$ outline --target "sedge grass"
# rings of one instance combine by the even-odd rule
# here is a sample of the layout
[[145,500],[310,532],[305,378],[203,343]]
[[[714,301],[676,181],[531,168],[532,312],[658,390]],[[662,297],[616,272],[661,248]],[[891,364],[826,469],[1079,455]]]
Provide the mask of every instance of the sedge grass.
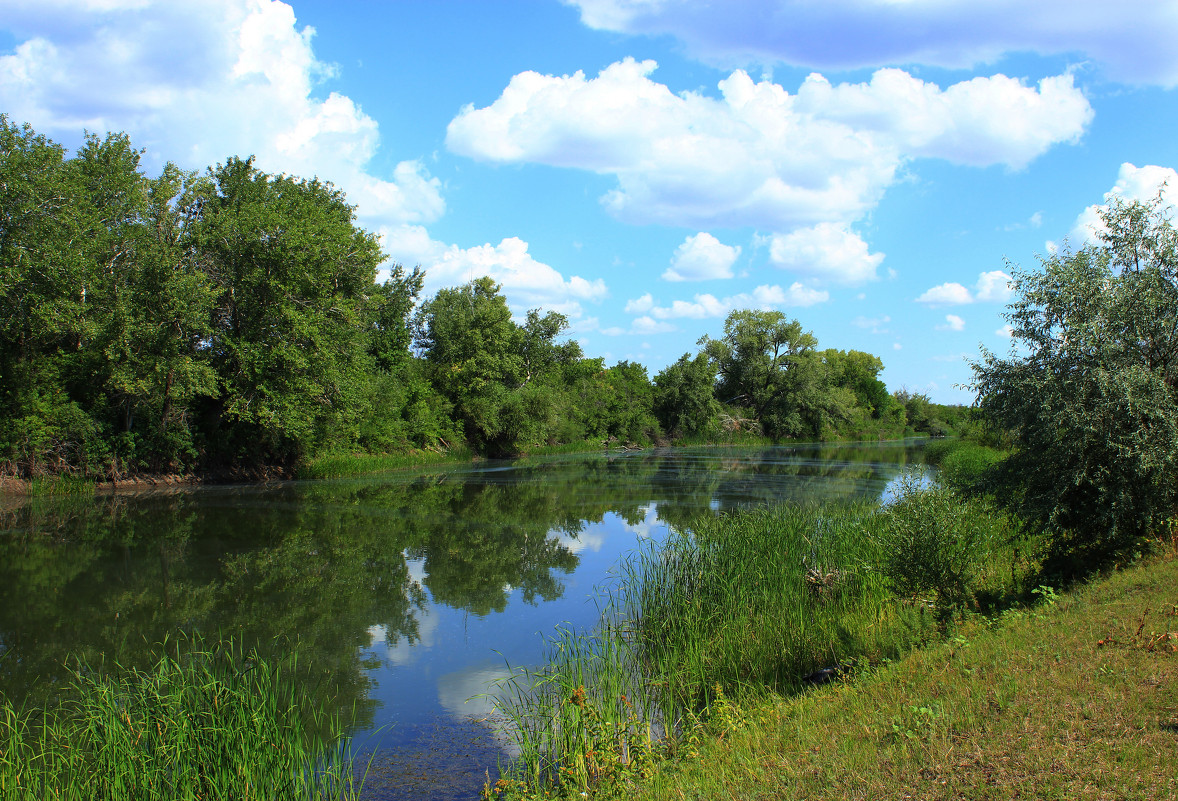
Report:
[[419,466],[470,461],[473,452],[464,447],[443,451],[425,450],[394,454],[341,453],[326,454],[308,461],[297,469],[298,479],[330,479],[366,475]]
[[[687,532],[672,533],[664,542],[640,548],[620,563],[595,633],[560,632],[551,640],[547,662],[541,669],[517,671],[503,686],[498,705],[509,721],[520,755],[487,793],[534,797],[545,792],[587,792],[603,786],[627,785],[648,775],[660,758],[674,754],[701,732],[715,730],[732,708],[773,695],[792,695],[804,687],[807,674],[829,666],[846,675],[862,666],[889,661],[945,634],[949,620],[938,592],[928,599],[899,594],[883,563],[899,516],[912,516],[908,505],[894,504],[885,509],[868,503],[777,507],[702,518]],[[993,536],[987,553],[978,552],[974,586],[995,594],[1031,574],[1033,562],[1012,560],[1010,536]],[[953,518],[987,512],[970,501],[960,499],[933,509]],[[953,521],[934,517],[918,524],[941,529]],[[990,530],[1008,523],[996,516],[985,521]]]
[[27,487],[27,495],[32,496],[46,496],[75,495],[80,496],[93,495],[97,484],[93,479],[67,474],[52,476],[39,476],[30,480]]
[[305,700],[288,679],[298,657],[274,665],[231,641],[208,646],[198,638],[164,643],[163,653],[148,671],[79,664],[56,705],[24,711],[0,696],[0,799],[19,801],[26,799],[89,800],[157,799],[161,801],[195,801],[199,799],[303,799],[347,801],[358,797],[362,782],[355,773],[348,740],[343,735],[343,721]]

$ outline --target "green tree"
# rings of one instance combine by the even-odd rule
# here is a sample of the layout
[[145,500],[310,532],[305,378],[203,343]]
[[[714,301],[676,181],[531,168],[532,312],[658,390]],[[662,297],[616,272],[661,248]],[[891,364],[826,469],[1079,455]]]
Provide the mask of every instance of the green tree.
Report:
[[515,455],[526,446],[551,439],[559,423],[561,385],[560,367],[577,361],[581,355],[578,344],[555,342],[568,324],[564,315],[529,311],[524,327],[515,324],[499,285],[486,276],[459,288],[443,289],[421,307],[414,321],[415,345],[426,360],[428,377],[441,394],[453,404],[455,419],[461,422],[468,443],[492,455]]
[[721,402],[751,409],[767,435],[774,438],[820,437],[825,429],[845,419],[853,399],[844,392],[833,391],[826,365],[816,350],[817,340],[811,333],[803,331],[800,323],[775,311],[737,310],[728,315],[723,339],[701,338],[700,343],[719,377],[717,393]]
[[67,391],[72,362],[84,341],[85,309],[86,236],[73,206],[74,182],[62,147],[24,125],[18,125],[0,114],[0,354],[0,451],[13,468],[28,475],[83,463],[102,437],[95,424]]
[[654,380],[653,411],[665,432],[677,436],[695,436],[712,434],[718,431],[717,417],[720,411],[720,405],[714,396],[715,372],[707,354],[702,352],[693,358],[688,353],[656,375]]
[[158,179],[147,179],[139,169],[140,151],[133,149],[126,134],[112,134],[103,139],[90,135],[71,164],[78,176],[77,205],[84,216],[91,257],[86,282],[86,340],[74,395],[87,398],[86,407],[114,433],[118,455],[158,470],[192,462],[195,453],[185,409],[194,397],[216,395],[218,381],[202,347],[212,331],[210,316],[215,290],[186,242],[181,211],[194,178],[168,163]]
[[1048,570],[1083,571],[1133,548],[1178,508],[1178,286],[1178,236],[1160,196],[1149,203],[1113,201],[1101,215],[1104,227],[1099,243],[1075,251],[1061,250],[1044,259],[1040,271],[1013,270],[1017,298],[1007,311],[1015,347],[1005,359],[986,350],[973,367],[978,404],[991,425],[1013,436],[1014,454],[1000,466],[1007,492],[1023,516],[1052,537]]
[[209,349],[222,389],[211,415],[220,425],[209,435],[222,447],[222,457],[236,461],[261,455],[266,461],[293,461],[325,444],[327,431],[354,430],[364,409],[363,400],[371,364],[365,339],[365,298],[373,289],[376,269],[384,259],[375,236],[356,227],[353,209],[330,183],[264,174],[249,160],[233,158],[210,173],[187,207],[191,241],[218,292]]

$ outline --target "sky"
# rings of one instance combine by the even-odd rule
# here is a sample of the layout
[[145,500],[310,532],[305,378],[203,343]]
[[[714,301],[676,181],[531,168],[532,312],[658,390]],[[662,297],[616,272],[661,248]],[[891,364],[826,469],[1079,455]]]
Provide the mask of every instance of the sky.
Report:
[[380,235],[390,265],[425,268],[424,297],[487,274],[497,282],[519,320],[532,308],[561,311],[587,356],[642,362],[653,375],[708,337],[719,338],[728,312],[745,307],[780,311],[816,335],[820,347],[868,351],[882,358],[888,388],[927,393],[937,403],[971,403],[969,362],[985,348],[1004,355],[1011,346],[1004,314],[1015,269],[1034,270],[1043,255],[1091,242],[1098,208],[1113,196],[1149,200],[1167,183],[1178,188],[1178,2],[1163,0],[1110,4],[1103,0],[724,0],[401,0],[353,2],[249,0],[0,0],[0,112],[75,150],[85,133],[127,132],[152,175],[168,160],[192,171],[253,154],[260,169],[328,180],[344,191],[362,226]]

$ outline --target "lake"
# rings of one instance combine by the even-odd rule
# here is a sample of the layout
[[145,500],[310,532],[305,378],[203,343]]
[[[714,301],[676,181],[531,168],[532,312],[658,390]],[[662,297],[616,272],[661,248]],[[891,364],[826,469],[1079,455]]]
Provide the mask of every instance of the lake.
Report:
[[58,498],[3,498],[0,507],[0,690],[17,700],[46,698],[69,676],[64,664],[70,654],[134,667],[149,664],[154,645],[180,631],[232,635],[266,652],[300,651],[299,679],[309,692],[357,715],[356,743],[368,753],[376,748],[366,788],[369,799],[471,798],[510,752],[496,725],[488,691],[513,666],[536,664],[556,625],[590,628],[597,619],[599,594],[621,556],[641,542],[689,527],[698,516],[771,503],[881,498],[904,466],[920,461],[921,441],[828,446],[684,448],[483,461],[356,478],[259,486],[212,486],[182,491]]

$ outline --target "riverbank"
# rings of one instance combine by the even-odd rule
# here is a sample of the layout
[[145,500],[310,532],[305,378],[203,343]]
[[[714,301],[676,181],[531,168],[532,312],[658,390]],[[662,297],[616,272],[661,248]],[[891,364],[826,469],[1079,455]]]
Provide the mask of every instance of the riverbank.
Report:
[[[195,474],[153,473],[135,474],[116,481],[99,481],[67,475],[49,475],[28,479],[11,476],[0,476],[0,496],[68,495],[119,492],[148,492],[193,487],[208,484],[244,483],[260,484],[294,479],[307,480],[345,478],[425,466],[467,463],[485,458],[465,447],[446,450],[423,450],[389,454],[353,453],[330,453],[311,459],[296,468],[262,467],[246,470],[219,470]],[[801,447],[816,444],[807,442],[777,443],[765,437],[738,433],[733,436],[707,440],[692,438],[646,442],[588,440],[551,446],[539,445],[528,449],[514,458],[523,458],[583,453],[637,451],[655,447],[748,446],[770,446],[784,444]],[[833,446],[862,442],[870,444],[876,440],[836,440],[820,443]]]
[[673,759],[655,762],[641,778],[569,791],[569,797],[611,799],[916,798],[1111,798],[1166,799],[1178,796],[1178,549],[1169,543],[1163,555],[1096,580],[1063,595],[1042,589],[1038,605],[989,618],[971,614],[945,641],[916,650],[907,656],[793,696],[774,695],[748,704],[730,704],[698,735],[687,740]]

